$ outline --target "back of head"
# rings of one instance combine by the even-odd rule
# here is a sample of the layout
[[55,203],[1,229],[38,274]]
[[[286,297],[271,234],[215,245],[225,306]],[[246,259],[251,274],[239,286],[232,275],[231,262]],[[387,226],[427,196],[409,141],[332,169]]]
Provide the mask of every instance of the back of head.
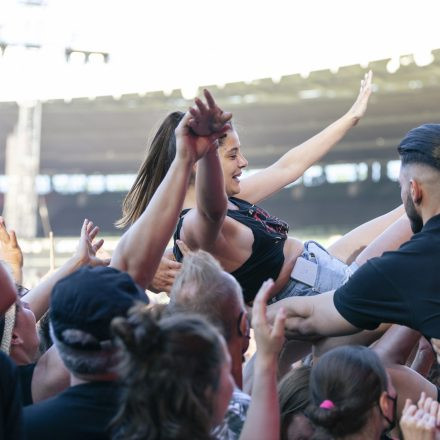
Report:
[[136,221],[145,209],[165,176],[176,154],[176,145],[175,130],[185,113],[179,112],[173,112],[167,116],[160,126],[152,141],[147,154],[138,172],[135,182],[125,198],[122,207],[123,211],[123,215],[121,219],[117,221],[116,226],[122,228],[127,227]]
[[309,383],[310,379],[311,367],[307,366],[302,366],[292,370],[282,378],[278,385],[278,393],[280,406],[281,420],[281,440],[287,439],[289,426],[296,415],[303,414],[310,403]]
[[66,367],[77,376],[95,376],[110,373],[115,361],[110,325],[113,318],[126,315],[129,309],[138,302],[148,303],[148,298],[145,293],[132,279],[128,274],[109,267],[84,267],[59,281],[54,287],[51,298],[50,313],[50,320],[51,336]]
[[170,293],[170,302],[168,309],[170,313],[196,313],[202,315],[211,323],[218,327],[227,341],[231,338],[234,329],[237,325],[237,317],[234,308],[240,313],[242,302],[240,287],[233,277],[224,271],[215,258],[206,252],[198,250],[185,256],[182,267],[175,281]]
[[440,124],[425,124],[409,131],[401,142],[398,148],[398,151],[401,157],[402,163],[403,166],[414,163],[415,164],[423,164],[440,171]]
[[326,353],[312,369],[310,381],[311,404],[307,413],[312,422],[324,433],[334,437],[341,437],[357,433],[365,427],[370,415],[370,410],[378,404],[381,393],[387,389],[387,378],[386,373],[376,353],[366,347],[356,346],[346,346],[336,348]]
[[186,438],[207,439],[211,428],[212,406],[209,390],[216,391],[219,384],[219,372],[224,355],[219,334],[214,328],[200,317],[184,315],[176,315],[156,321],[152,318],[148,307],[139,306],[130,311],[128,318],[116,318],[111,326],[121,349],[121,361],[119,370],[123,388],[122,405],[114,421],[116,438],[139,439],[182,439]]

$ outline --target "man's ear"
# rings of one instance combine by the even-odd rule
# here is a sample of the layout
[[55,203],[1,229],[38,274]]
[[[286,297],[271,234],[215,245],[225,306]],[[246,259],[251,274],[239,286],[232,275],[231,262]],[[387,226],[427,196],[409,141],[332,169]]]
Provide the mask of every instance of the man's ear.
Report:
[[420,205],[421,202],[423,197],[423,192],[421,184],[416,180],[411,178],[410,183],[410,192],[412,200],[415,205]]
[[15,345],[15,346],[24,344],[23,343],[23,340],[19,334],[14,330],[12,334],[11,345],[11,346]]

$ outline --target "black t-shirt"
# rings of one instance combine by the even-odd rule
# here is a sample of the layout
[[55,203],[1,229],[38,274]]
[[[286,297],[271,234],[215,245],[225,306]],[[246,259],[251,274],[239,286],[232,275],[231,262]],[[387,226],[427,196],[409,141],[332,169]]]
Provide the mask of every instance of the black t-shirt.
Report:
[[32,382],[33,374],[36,366],[36,362],[31,364],[18,366],[18,373],[21,386],[21,390],[22,404],[24,406],[30,405],[33,403],[32,390]]
[[334,296],[334,304],[339,313],[353,325],[361,329],[373,329],[382,323],[397,323],[416,329],[429,338],[433,337],[440,338],[440,215],[436,215],[427,222],[420,233],[416,234],[396,251],[384,253],[381,257],[371,259],[358,269],[345,285],[336,290]]
[[24,431],[28,440],[39,439],[52,440],[91,440],[110,439],[111,437],[108,427],[118,408],[118,388],[115,382],[96,381],[78,385],[69,388],[55,397],[24,408]]
[[22,438],[22,410],[20,390],[20,384],[16,367],[6,354],[0,351],[0,440],[14,440]]

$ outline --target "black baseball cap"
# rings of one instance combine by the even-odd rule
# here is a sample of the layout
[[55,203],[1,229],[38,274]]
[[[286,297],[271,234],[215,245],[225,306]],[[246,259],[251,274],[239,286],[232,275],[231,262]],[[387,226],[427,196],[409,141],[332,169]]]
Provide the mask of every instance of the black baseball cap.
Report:
[[[73,348],[93,350],[99,350],[104,342],[111,341],[111,334],[110,325],[113,318],[126,315],[129,309],[138,302],[148,304],[148,297],[143,289],[135,283],[128,273],[109,267],[84,267],[57,282],[52,291],[50,310],[50,320],[55,337],[61,342]],[[77,329],[94,337],[88,342],[74,343],[70,340],[66,342],[64,335],[66,331],[70,332]]]

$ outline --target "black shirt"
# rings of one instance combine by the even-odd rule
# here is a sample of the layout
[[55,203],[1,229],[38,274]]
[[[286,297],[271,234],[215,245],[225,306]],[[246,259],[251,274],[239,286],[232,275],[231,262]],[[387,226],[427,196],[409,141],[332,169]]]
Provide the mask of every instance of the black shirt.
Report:
[[33,374],[36,366],[36,362],[31,364],[18,366],[18,372],[21,388],[22,405],[25,406],[33,404],[32,389],[32,382]]
[[[254,237],[251,256],[236,270],[230,273],[237,279],[242,288],[245,302],[249,303],[254,299],[260,287],[268,278],[277,279],[284,262],[284,245],[290,225],[276,217],[272,216],[259,206],[251,204],[246,201],[233,197],[228,200],[238,208],[236,209],[227,209],[227,216],[232,218],[250,228]],[[184,210],[181,214],[174,237],[175,240],[180,238],[180,232],[183,222],[184,215],[190,210]],[[174,254],[177,261],[181,261],[183,256],[176,244],[174,246]]]
[[57,396],[24,408],[24,429],[27,439],[64,440],[91,440],[110,439],[109,423],[116,414],[118,407],[118,388],[115,382],[100,382],[96,381],[78,385],[69,388]]
[[334,296],[334,304],[339,313],[354,326],[363,329],[373,329],[382,323],[396,323],[416,329],[429,338],[433,337],[440,338],[440,215],[436,215],[425,224],[421,232],[416,234],[396,251],[386,252],[380,257],[371,259],[358,269],[345,285],[336,290]]
[[0,440],[14,440],[22,438],[22,428],[21,424],[22,418],[22,410],[20,390],[20,384],[16,367],[6,354],[0,351]]

